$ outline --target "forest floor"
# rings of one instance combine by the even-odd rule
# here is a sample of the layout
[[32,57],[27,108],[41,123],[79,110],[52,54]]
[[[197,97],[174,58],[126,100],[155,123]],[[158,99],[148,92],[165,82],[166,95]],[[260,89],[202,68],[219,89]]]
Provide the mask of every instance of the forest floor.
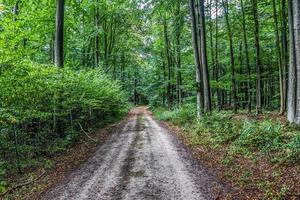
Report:
[[187,147],[173,134],[166,128],[153,119],[151,115],[145,107],[139,107],[131,111],[127,119],[117,125],[103,144],[98,146],[95,152],[89,157],[87,161],[82,163],[75,169],[71,170],[56,184],[50,187],[37,198],[42,199],[116,199],[186,199],[190,200],[197,199],[225,199],[225,196],[231,192],[232,188],[225,184],[220,182],[216,176],[216,172],[203,166]]
[[[257,116],[244,114],[229,115],[229,119],[223,118],[224,124],[217,121],[221,119],[214,118],[211,116],[207,118],[208,122],[198,124],[188,120],[189,123],[178,122],[176,117],[183,118],[179,113],[173,120],[172,115],[165,114],[169,118],[161,118],[161,111],[155,111],[158,119],[162,120],[161,125],[170,130],[182,141],[205,166],[218,172],[219,180],[230,184],[234,190],[231,190],[230,199],[266,199],[279,200],[283,199],[296,200],[300,199],[300,166],[298,161],[292,159],[295,157],[288,157],[284,151],[290,152],[292,150],[274,150],[266,155],[257,148],[253,148],[253,152],[237,148],[234,144],[227,142],[218,142],[222,139],[214,140],[213,136],[217,136],[222,133],[220,137],[228,137],[231,131],[236,132],[240,132],[241,128],[236,125],[231,129],[226,124],[241,124],[238,122],[251,120],[258,124],[266,122],[275,126],[280,124],[281,130],[280,135],[283,139],[285,135],[293,135],[293,131],[297,131],[296,127],[290,126],[285,117],[272,113]],[[254,137],[262,133],[254,131],[253,135]],[[210,132],[201,135],[197,131]],[[277,131],[272,128],[268,131]],[[254,141],[252,142],[259,142],[262,140]],[[294,158],[299,160],[299,157]]]
[[[181,130],[178,126],[174,126],[169,123],[156,121],[146,107],[139,107],[132,110],[124,120],[97,131],[90,136],[100,141],[96,143],[87,138],[81,141],[68,151],[53,158],[54,165],[40,178],[39,177],[46,169],[38,168],[24,173],[19,180],[11,180],[12,183],[25,183],[29,180],[39,179],[23,187],[18,188],[1,197],[0,199],[97,199],[205,199],[264,199],[261,192],[253,186],[260,178],[269,177],[275,172],[271,165],[264,163],[258,163],[254,164],[244,159],[237,159],[231,168],[220,165],[224,152],[206,148],[200,145],[193,145],[190,137]],[[294,179],[281,176],[273,188],[270,184],[261,186],[271,192],[277,186],[286,184]],[[284,167],[285,174],[290,176],[296,174],[294,168]],[[254,171],[253,180],[244,176],[250,169]],[[297,186],[297,179],[289,185]],[[237,168],[240,170],[232,170],[232,167]],[[230,176],[236,178],[228,178]]]

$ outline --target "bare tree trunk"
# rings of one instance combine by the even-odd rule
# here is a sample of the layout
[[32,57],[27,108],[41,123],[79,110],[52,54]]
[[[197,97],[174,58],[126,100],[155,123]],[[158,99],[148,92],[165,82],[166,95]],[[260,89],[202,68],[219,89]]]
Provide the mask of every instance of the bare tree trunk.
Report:
[[177,12],[176,21],[176,57],[177,75],[177,91],[178,105],[181,105],[182,101],[182,88],[181,90],[182,85],[181,66],[181,28],[182,24],[181,9],[181,0],[177,0],[177,9],[176,14]]
[[191,17],[192,35],[192,40],[194,52],[195,65],[197,90],[197,116],[200,117],[203,111],[204,104],[203,101],[202,82],[201,76],[202,77],[200,65],[200,59],[198,43],[197,30],[196,16],[195,7],[195,1],[193,0],[189,0],[190,12]]
[[201,56],[201,60],[202,68],[203,72],[202,72],[204,100],[204,106],[205,112],[209,112],[212,110],[211,99],[211,94],[210,87],[209,76],[207,60],[207,54],[206,35],[206,30],[205,17],[204,0],[200,0],[199,5],[199,11],[200,35],[201,33],[200,37],[201,43],[200,41],[201,47],[200,45]]
[[232,75],[231,77],[232,79],[232,89],[233,101],[234,113],[237,113],[237,90],[235,72],[235,62],[233,44],[233,38],[230,24],[229,20],[228,7],[228,1],[226,0],[222,0],[223,5],[225,13],[226,26],[227,26],[228,37],[230,49],[230,59]]
[[[219,80],[220,68],[219,70],[218,51],[218,42],[219,42],[218,38],[219,30],[218,17],[216,17],[215,22],[215,66],[214,66],[216,70],[215,73],[215,79],[217,83]],[[222,106],[222,92],[218,87],[217,89],[217,93],[218,109],[221,110]],[[219,10],[218,7],[218,0],[215,0],[215,8],[216,14],[217,14]]]
[[171,80],[172,76],[171,75],[172,71],[171,70],[172,62],[170,52],[170,45],[168,33],[168,26],[165,16],[164,18],[163,25],[164,27],[164,31],[165,47],[167,61],[168,69],[168,85],[167,89],[168,105],[170,107],[172,107],[172,89]]
[[279,30],[278,25],[278,21],[276,5],[276,1],[274,0],[272,0],[273,12],[274,23],[275,29],[276,46],[278,62],[279,74],[278,73],[279,77],[280,99],[280,113],[281,115],[284,114],[285,110],[285,103],[284,94],[283,77],[283,71],[282,58],[280,44]]
[[281,16],[282,20],[281,31],[281,35],[282,51],[282,55],[283,79],[283,86],[284,104],[284,112],[286,112],[287,102],[287,90],[288,82],[287,84],[288,76],[288,53],[287,34],[287,23],[286,4],[286,0],[281,0]]
[[260,52],[260,48],[259,29],[258,13],[257,6],[257,0],[252,0],[252,9],[254,20],[254,27],[255,41],[256,59],[256,76],[257,74],[256,81],[256,112],[257,114],[261,114],[262,112],[262,94],[261,89],[262,91],[261,76],[261,67]]
[[296,44],[296,40],[295,35],[297,31],[295,29],[295,25],[297,21],[296,17],[295,19],[296,14],[294,8],[295,3],[293,2],[296,0],[289,0],[288,7],[289,22],[290,42],[290,53],[289,74],[288,92],[287,113],[287,117],[290,122],[296,122],[295,117],[296,119],[296,111],[297,105],[296,107],[297,89],[297,78],[297,65]]
[[99,65],[100,50],[99,49],[99,19],[100,21],[99,16],[99,2],[100,1],[96,0],[96,4],[94,10],[94,16],[95,32],[95,67],[98,67]]
[[63,0],[57,0],[56,15],[56,24],[55,43],[55,65],[58,67],[63,67],[64,65],[64,5],[65,1]]
[[248,93],[247,97],[248,97],[247,101],[248,105],[248,112],[251,113],[251,79],[251,70],[250,66],[249,53],[247,37],[246,27],[245,12],[244,7],[243,0],[239,1],[241,2],[242,15],[243,21],[242,25],[243,27],[243,36],[245,52],[246,57],[247,75],[247,87]]

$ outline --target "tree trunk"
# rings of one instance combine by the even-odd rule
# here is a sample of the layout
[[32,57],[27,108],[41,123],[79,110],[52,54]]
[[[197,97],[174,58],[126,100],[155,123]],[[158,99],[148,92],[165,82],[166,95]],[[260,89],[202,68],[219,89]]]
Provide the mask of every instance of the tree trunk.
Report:
[[287,90],[288,82],[287,84],[288,76],[288,57],[287,32],[287,23],[286,4],[286,0],[281,0],[281,15],[282,21],[281,30],[281,34],[282,52],[282,59],[283,73],[283,86],[284,92],[283,90],[284,100],[284,112],[286,111],[287,97]]
[[262,112],[262,94],[261,89],[262,91],[261,76],[261,67],[260,52],[260,48],[259,29],[258,13],[257,6],[257,0],[252,0],[252,9],[254,20],[254,29],[255,41],[256,59],[256,100],[256,112],[257,114],[261,114]]
[[248,44],[247,37],[246,27],[245,12],[244,7],[243,0],[239,1],[241,2],[242,18],[243,24],[242,22],[243,30],[243,36],[246,59],[247,75],[247,87],[248,93],[247,97],[248,97],[247,101],[248,105],[248,113],[251,113],[251,79],[251,72],[249,56]]
[[165,48],[167,61],[168,69],[168,85],[167,89],[168,105],[170,107],[172,107],[172,94],[171,75],[172,71],[171,70],[172,62],[170,52],[170,43],[168,33],[168,26],[166,18],[164,17],[163,25],[164,27],[164,32]]
[[290,39],[290,59],[289,74],[288,107],[288,120],[295,123],[300,124],[300,115],[299,111],[300,105],[300,78],[300,26],[300,2],[297,0],[289,0],[289,17]]
[[235,72],[235,62],[233,44],[233,38],[230,24],[229,20],[228,7],[228,1],[226,0],[222,0],[223,6],[224,7],[226,24],[227,28],[228,36],[230,51],[230,58],[232,77],[231,75],[232,81],[232,89],[233,101],[234,113],[237,113],[237,90]]
[[204,106],[205,112],[209,112],[212,110],[211,101],[211,94],[210,87],[209,76],[207,60],[207,54],[206,35],[206,30],[205,17],[204,0],[200,0],[199,5],[199,13],[200,33],[200,41],[201,39],[200,46],[201,55],[202,73],[203,84],[204,102]]
[[[218,44],[219,40],[218,39],[219,32],[218,15],[215,20],[215,66],[214,66],[216,71],[215,72],[215,79],[217,83],[219,80],[220,68],[219,70],[218,51]],[[221,110],[222,106],[222,93],[220,89],[218,87],[217,89],[217,93],[218,109]],[[215,0],[215,8],[217,14],[219,10],[218,7],[218,0]]]
[[94,16],[95,32],[95,67],[98,67],[99,65],[100,50],[99,49],[99,19],[100,21],[99,16],[99,4],[98,6],[99,1],[97,0],[96,0],[96,4],[94,10]]
[[64,65],[64,7],[65,1],[63,0],[57,0],[56,15],[56,24],[55,43],[55,65],[62,68]]
[[201,115],[203,111],[204,104],[203,100],[202,83],[202,78],[200,63],[200,59],[198,43],[197,30],[196,16],[195,7],[195,1],[193,0],[189,0],[190,12],[191,17],[192,35],[192,42],[194,51],[195,69],[196,73],[196,77],[197,97],[197,117],[201,117]]
[[278,62],[279,74],[279,79],[280,97],[280,113],[281,115],[284,114],[285,110],[285,103],[283,79],[283,71],[282,58],[280,44],[279,30],[278,25],[278,21],[276,5],[276,1],[274,0],[272,0],[273,12],[274,23],[275,31],[276,46]]
[[181,0],[178,0],[177,3],[177,9],[176,13],[177,13],[176,19],[177,17],[176,24],[176,57],[177,75],[177,91],[178,105],[181,105],[182,101],[182,88],[181,90],[182,85],[181,66],[181,28],[182,24],[181,9]]

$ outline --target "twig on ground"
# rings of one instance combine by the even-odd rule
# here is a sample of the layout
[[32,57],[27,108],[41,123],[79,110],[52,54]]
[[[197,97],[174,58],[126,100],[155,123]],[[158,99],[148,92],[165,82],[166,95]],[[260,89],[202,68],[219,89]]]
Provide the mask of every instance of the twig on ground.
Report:
[[88,135],[90,134],[88,133],[83,129],[82,125],[78,122],[78,124],[83,133],[91,140],[95,142],[97,142],[99,141],[95,139]]

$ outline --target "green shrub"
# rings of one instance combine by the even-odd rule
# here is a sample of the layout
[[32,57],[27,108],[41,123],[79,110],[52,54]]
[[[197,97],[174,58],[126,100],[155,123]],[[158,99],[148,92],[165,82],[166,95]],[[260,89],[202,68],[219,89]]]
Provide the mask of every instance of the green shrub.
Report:
[[286,161],[291,162],[295,162],[300,163],[300,132],[296,132],[296,134],[292,138],[289,143],[286,144],[285,147],[287,154],[287,156],[285,158]]
[[3,162],[0,161],[0,193],[4,192],[6,188],[6,187],[5,178],[4,180],[5,176],[4,178],[5,174],[5,169],[3,165]]
[[155,111],[156,117],[160,120],[168,121],[172,121],[175,124],[182,125],[186,123],[188,123],[194,119],[195,119],[196,113],[196,109],[195,104],[184,104],[184,105],[178,108],[174,108],[173,110],[167,110],[160,108],[156,109]]
[[281,131],[282,127],[280,124],[276,124],[270,121],[264,121],[261,123],[256,122],[252,121],[245,121],[243,127],[240,131],[240,135],[235,142],[235,144],[244,147],[248,148],[261,150],[268,151],[280,148],[282,141],[281,139],[282,133]]
[[35,164],[36,159],[68,148],[75,143],[82,134],[79,125],[80,124],[86,129],[101,126],[116,119],[126,113],[128,107],[126,95],[122,92],[118,83],[111,80],[98,70],[76,71],[67,68],[61,69],[51,66],[40,65],[28,62],[25,62],[17,66],[13,66],[1,70],[0,75],[0,149],[6,168],[14,168],[18,165],[22,167],[27,167]]
[[268,159],[273,162],[300,162],[300,132],[296,131],[298,127],[290,126],[285,126],[279,123],[276,123],[269,120],[259,121],[247,119],[242,120],[233,118],[232,112],[223,111],[219,112],[214,112],[204,115],[200,119],[196,119],[194,106],[191,104],[172,110],[159,109],[155,112],[159,119],[169,121],[176,125],[181,126],[184,131],[191,136],[193,144],[199,144],[211,147],[223,148],[224,143],[228,145],[228,155],[240,154],[257,159],[257,152],[267,156]]

